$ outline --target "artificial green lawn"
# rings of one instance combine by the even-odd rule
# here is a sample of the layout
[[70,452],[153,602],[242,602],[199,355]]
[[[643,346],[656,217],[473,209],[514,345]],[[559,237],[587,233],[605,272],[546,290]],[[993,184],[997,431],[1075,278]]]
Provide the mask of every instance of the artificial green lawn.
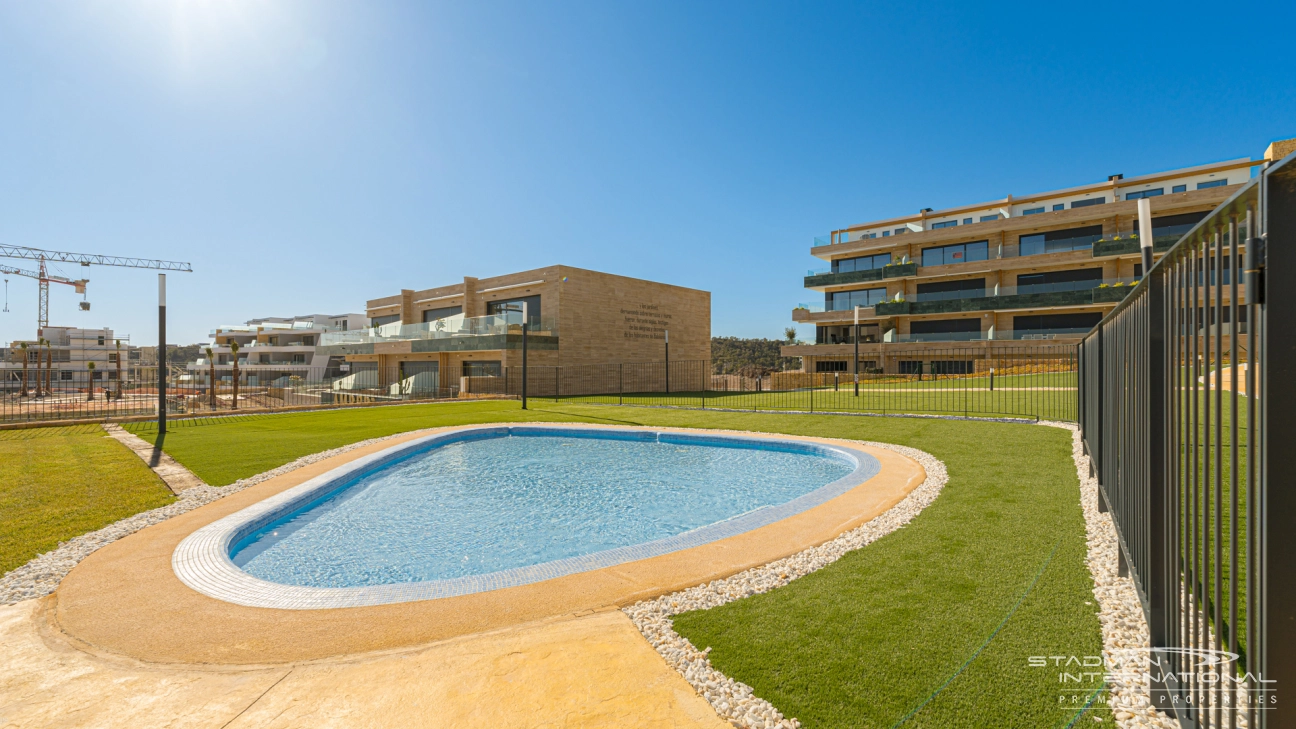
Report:
[[1063,727],[1074,719],[1081,704],[1068,704],[1072,696],[1088,697],[1097,687],[1091,682],[1061,686],[1057,669],[1030,668],[1029,656],[1098,656],[1102,642],[1085,558],[1086,544],[1068,432],[1041,426],[944,420],[720,412],[534,403],[526,413],[514,401],[345,410],[226,419],[172,430],[163,447],[210,483],[228,483],[304,455],[362,439],[418,428],[460,423],[553,420],[755,430],[892,442],[923,449],[946,463],[951,478],[942,495],[909,526],[786,587],[711,610],[677,616],[676,628],[700,648],[711,646],[713,664],[809,727],[889,727],[907,717],[906,727]]
[[944,414],[1074,421],[1077,405],[1077,391],[1073,389],[1038,390],[949,387],[862,387],[857,397],[850,383],[842,382],[838,389],[820,388],[788,391],[727,393],[714,391],[674,393],[628,393],[624,394],[535,398],[541,403],[585,403],[666,406],[764,411],[792,410],[806,412],[837,411],[843,412]]
[[0,431],[0,516],[0,575],[13,569],[62,542],[134,514],[170,503],[174,498],[169,489],[135,454],[96,427]]

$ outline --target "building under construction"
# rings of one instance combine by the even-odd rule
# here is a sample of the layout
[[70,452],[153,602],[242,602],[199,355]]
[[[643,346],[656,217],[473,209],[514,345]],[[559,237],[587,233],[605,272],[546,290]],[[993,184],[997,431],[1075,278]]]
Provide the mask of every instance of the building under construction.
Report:
[[123,378],[132,377],[135,368],[156,366],[156,347],[139,347],[131,345],[129,337],[117,337],[111,328],[92,329],[57,326],[48,326],[38,331],[38,339],[15,341],[0,350],[0,387],[5,391],[21,390],[24,369],[23,358],[27,360],[27,378],[34,383],[37,369],[49,370],[48,378],[51,382],[72,383],[115,381],[120,370]]

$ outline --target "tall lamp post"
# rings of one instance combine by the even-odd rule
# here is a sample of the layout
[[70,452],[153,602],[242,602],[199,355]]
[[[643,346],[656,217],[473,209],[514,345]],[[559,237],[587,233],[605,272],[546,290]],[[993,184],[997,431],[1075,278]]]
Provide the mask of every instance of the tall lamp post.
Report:
[[854,323],[853,327],[854,355],[853,371],[854,375],[854,396],[859,397],[859,325],[860,307],[857,305],[854,309]]
[[166,400],[166,274],[158,274],[158,303],[159,319],[158,334],[159,338],[158,351],[158,432],[160,436],[166,434],[166,417],[167,413]]
[[527,410],[528,350],[528,313],[527,302],[520,302],[519,308],[514,308],[513,305],[506,305],[501,309],[504,311],[519,311],[522,315],[522,356],[521,409]]
[[1149,198],[1140,198],[1137,202],[1140,244],[1142,256],[1142,268],[1145,277],[1153,264],[1153,241],[1150,202]]
[[665,393],[670,394],[669,371],[669,330],[664,330],[665,348]]

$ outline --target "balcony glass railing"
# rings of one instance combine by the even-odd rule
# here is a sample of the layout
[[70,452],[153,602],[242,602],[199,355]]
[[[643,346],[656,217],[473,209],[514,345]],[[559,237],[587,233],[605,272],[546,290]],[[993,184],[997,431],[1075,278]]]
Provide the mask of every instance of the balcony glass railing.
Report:
[[813,243],[812,247],[818,247],[830,245],[832,244],[831,240],[831,236],[818,236],[813,239]]
[[959,300],[973,298],[979,298],[991,295],[990,289],[982,288],[976,289],[962,289],[954,291],[947,291],[911,294],[906,296],[904,300],[915,302],[925,302]]
[[[331,332],[321,335],[321,345],[358,344],[391,341],[395,341],[517,334],[521,333],[522,315],[519,311],[502,314],[474,317],[459,315],[424,323],[406,324],[395,322],[377,327],[343,332]],[[529,332],[536,335],[556,336],[558,331],[556,319],[549,317],[532,317]]]
[[823,303],[799,303],[793,308],[797,310],[806,310],[812,313],[821,313],[827,310],[826,309]]
[[1012,338],[1019,340],[1043,340],[1083,336],[1091,331],[1092,327],[1071,327],[1069,328],[1058,328],[1031,330],[1016,330],[1012,332]]
[[1001,286],[998,296],[1004,296],[1053,293],[1079,291],[1086,291],[1096,288],[1107,287],[1132,286],[1138,282],[1140,278],[1119,278],[1115,279],[1096,279],[1047,283],[1029,284],[1014,286]]
[[893,334],[888,341],[903,342],[938,342],[971,341],[985,340],[988,335],[984,332],[934,332],[930,333]]
[[974,298],[993,298],[1019,295],[1082,291],[1103,287],[1132,286],[1138,282],[1139,278],[1119,278],[1115,279],[1090,280],[1032,284],[1017,286],[1000,286],[997,292],[991,287],[980,289],[966,289],[955,291],[910,294],[905,296],[905,301],[918,302],[950,301]]

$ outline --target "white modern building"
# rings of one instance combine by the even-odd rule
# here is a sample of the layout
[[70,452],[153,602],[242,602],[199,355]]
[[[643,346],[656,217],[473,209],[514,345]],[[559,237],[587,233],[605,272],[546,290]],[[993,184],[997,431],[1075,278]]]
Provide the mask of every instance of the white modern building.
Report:
[[[297,377],[311,382],[345,375],[348,368],[343,358],[318,351],[324,333],[360,330],[368,328],[369,320],[365,314],[349,313],[334,315],[315,314],[291,317],[269,317],[249,320],[239,325],[223,325],[209,332],[213,340],[211,347],[218,378],[224,381],[232,380],[234,359],[231,343],[238,343],[237,357],[240,379],[251,385],[268,385],[287,377]],[[211,363],[203,356],[187,366],[195,380],[202,381],[208,376]]]
[[118,358],[122,357],[121,368],[124,377],[129,376],[129,369],[154,363],[141,361],[144,354],[140,348],[130,345],[129,336],[118,337],[111,328],[90,329],[73,327],[47,326],[38,332],[38,338],[30,340],[17,340],[0,350],[0,378],[7,390],[20,385],[23,369],[22,360],[24,353],[28,361],[29,378],[33,384],[37,365],[52,370],[51,385],[57,388],[59,382],[67,383],[78,382],[84,385],[90,371],[89,364],[94,363],[93,378],[95,382],[117,380]]

